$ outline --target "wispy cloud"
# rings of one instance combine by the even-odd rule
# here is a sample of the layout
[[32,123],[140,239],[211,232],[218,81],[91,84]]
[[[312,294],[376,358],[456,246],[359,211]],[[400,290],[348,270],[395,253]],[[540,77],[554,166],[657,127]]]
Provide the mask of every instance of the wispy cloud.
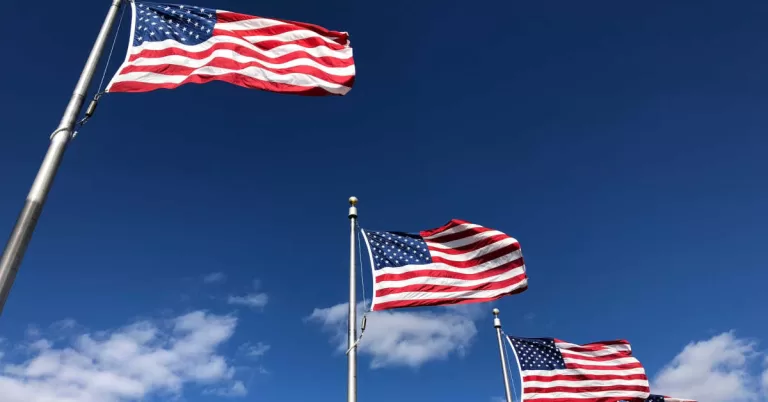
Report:
[[63,330],[74,329],[77,324],[77,323],[74,319],[70,318],[66,319],[65,319],[58,321],[57,321],[52,324],[51,323],[51,328],[55,330]]
[[474,320],[485,318],[490,320],[492,316],[491,309],[487,304],[479,303],[475,303],[473,304],[465,304],[449,305],[441,307],[457,314],[470,318]]
[[207,284],[212,284],[221,283],[225,282],[227,278],[225,274],[221,272],[214,272],[209,274],[208,274],[203,277],[203,282]]
[[[268,302],[268,295],[263,292],[252,292],[241,296],[231,295],[227,298],[228,304],[241,305],[257,309],[263,308]],[[260,280],[254,279],[252,283],[253,289],[258,291],[261,286]]]
[[230,389],[232,395],[245,393],[244,385],[234,380],[234,368],[229,365],[226,358],[217,352],[218,348],[230,339],[237,325],[236,317],[215,315],[200,310],[168,320],[158,321],[139,321],[117,329],[80,334],[62,345],[44,338],[33,341],[26,349],[30,354],[17,361],[8,360],[8,356],[0,361],[0,386],[3,402],[45,401],[50,402],[118,402],[140,400],[157,395],[180,395],[185,384],[218,384],[223,389]]
[[763,399],[764,399],[768,400],[768,357],[766,357],[764,361],[764,370],[762,374],[761,385],[762,389]]
[[252,293],[242,296],[232,296],[232,295],[228,297],[228,304],[241,305],[253,308],[263,308],[268,302],[268,295],[265,293]]
[[241,381],[235,381],[230,387],[216,388],[209,388],[204,391],[204,394],[211,394],[223,397],[240,397],[247,396],[248,392],[243,382]]
[[28,338],[36,338],[40,337],[41,333],[39,328],[35,325],[29,325],[26,330],[24,335]]
[[[434,311],[407,312],[399,311],[384,311],[370,313],[365,334],[359,345],[359,352],[372,357],[371,368],[394,366],[418,367],[429,361],[446,359],[451,355],[463,355],[469,347],[477,331],[471,316],[467,315],[477,313],[473,310],[455,309],[442,309]],[[331,341],[337,345],[337,350],[343,353],[346,349],[346,328],[348,304],[344,303],[325,308],[316,308],[306,320],[320,324],[323,329],[331,334]],[[359,313],[363,312],[362,303],[357,306]]]
[[255,345],[249,343],[245,343],[239,347],[240,353],[244,355],[249,357],[256,358],[263,356],[265,353],[271,349],[271,346],[262,342],[259,342]]

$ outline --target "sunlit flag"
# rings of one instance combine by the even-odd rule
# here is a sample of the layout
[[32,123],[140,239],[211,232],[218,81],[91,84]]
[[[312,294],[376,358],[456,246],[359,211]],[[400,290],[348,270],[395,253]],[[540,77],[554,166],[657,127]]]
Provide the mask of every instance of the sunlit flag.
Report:
[[333,31],[311,24],[259,17],[208,8],[158,3],[131,2],[133,16],[129,48],[126,59],[107,87],[107,92],[144,92],[162,88],[171,89],[187,83],[205,83],[216,80],[223,81],[244,87],[283,93],[306,95],[344,95],[351,89],[355,76],[355,65],[347,33]]
[[507,295],[522,292],[527,289],[527,277],[520,245],[515,239],[499,231],[464,221],[455,219],[440,228],[423,231],[417,234],[363,230],[373,269],[374,287],[372,310],[382,310],[395,308],[483,302],[494,300]]
[[520,367],[522,387],[522,400],[547,402],[568,401],[593,402],[614,402],[621,401],[644,402],[649,396],[649,383],[643,367],[637,359],[632,356],[630,343],[623,340],[601,342],[579,345],[552,338],[522,338],[509,336],[508,338]]

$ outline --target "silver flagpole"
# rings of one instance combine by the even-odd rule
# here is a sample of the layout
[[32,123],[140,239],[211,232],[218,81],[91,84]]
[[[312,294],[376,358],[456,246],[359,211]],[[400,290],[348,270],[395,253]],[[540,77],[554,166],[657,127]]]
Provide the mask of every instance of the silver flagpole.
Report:
[[356,261],[357,219],[357,210],[356,206],[358,199],[354,196],[349,198],[349,204],[350,204],[348,216],[350,220],[350,261],[349,284],[348,351],[347,350],[348,362],[348,391],[347,402],[357,402],[357,372],[356,368],[357,358],[357,354],[356,315]]
[[1,314],[30,240],[68,143],[71,139],[76,120],[82,108],[88,89],[121,4],[121,0],[111,0],[112,3],[69,102],[58,127],[51,136],[50,145],[28,195],[24,206],[12,231],[0,260],[0,314]]
[[496,308],[492,310],[494,317],[494,326],[496,330],[500,354],[505,390],[506,402],[512,402],[512,395],[510,389],[509,377],[508,372],[507,363],[504,352],[503,345],[501,329],[501,324],[500,320],[498,316],[500,311]]

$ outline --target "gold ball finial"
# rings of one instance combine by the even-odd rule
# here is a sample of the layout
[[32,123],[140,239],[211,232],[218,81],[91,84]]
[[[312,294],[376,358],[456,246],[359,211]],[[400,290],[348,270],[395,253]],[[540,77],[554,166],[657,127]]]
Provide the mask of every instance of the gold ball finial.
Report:
[[500,312],[501,311],[497,308],[494,308],[492,311],[495,316],[497,316]]
[[358,202],[358,198],[354,196],[353,196],[349,198],[349,203],[351,206],[355,206]]

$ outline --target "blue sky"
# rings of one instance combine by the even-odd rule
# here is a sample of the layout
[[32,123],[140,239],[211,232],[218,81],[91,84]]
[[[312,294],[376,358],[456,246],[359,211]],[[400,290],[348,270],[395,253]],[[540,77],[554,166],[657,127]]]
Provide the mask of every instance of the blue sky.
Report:
[[[521,241],[530,279],[528,292],[493,303],[463,308],[418,309],[372,315],[361,346],[359,390],[360,401],[493,400],[503,394],[490,308],[500,307],[506,332],[522,336],[552,336],[578,343],[617,338],[629,339],[657,391],[712,402],[768,401],[765,270],[766,206],[768,76],[767,5],[759,1],[623,3],[609,2],[442,2],[276,1],[210,0],[202,6],[313,23],[350,32],[358,73],[355,87],[347,97],[311,98],[284,96],[215,83],[144,94],[115,94],[104,97],[97,113],[70,146],[0,323],[0,388],[25,392],[34,387],[61,396],[74,380],[61,372],[95,356],[102,356],[87,394],[55,401],[167,400],[169,394],[185,401],[338,401],[346,395],[346,365],[338,336],[346,297],[348,245],[347,196],[360,197],[360,224],[371,229],[414,231],[436,227],[455,217],[502,230]],[[0,160],[0,228],[10,231],[110,1],[5,1],[0,44],[14,62],[0,63],[3,85]],[[128,372],[124,360],[150,362],[155,370]],[[113,72],[125,52],[125,25],[109,73]]]

